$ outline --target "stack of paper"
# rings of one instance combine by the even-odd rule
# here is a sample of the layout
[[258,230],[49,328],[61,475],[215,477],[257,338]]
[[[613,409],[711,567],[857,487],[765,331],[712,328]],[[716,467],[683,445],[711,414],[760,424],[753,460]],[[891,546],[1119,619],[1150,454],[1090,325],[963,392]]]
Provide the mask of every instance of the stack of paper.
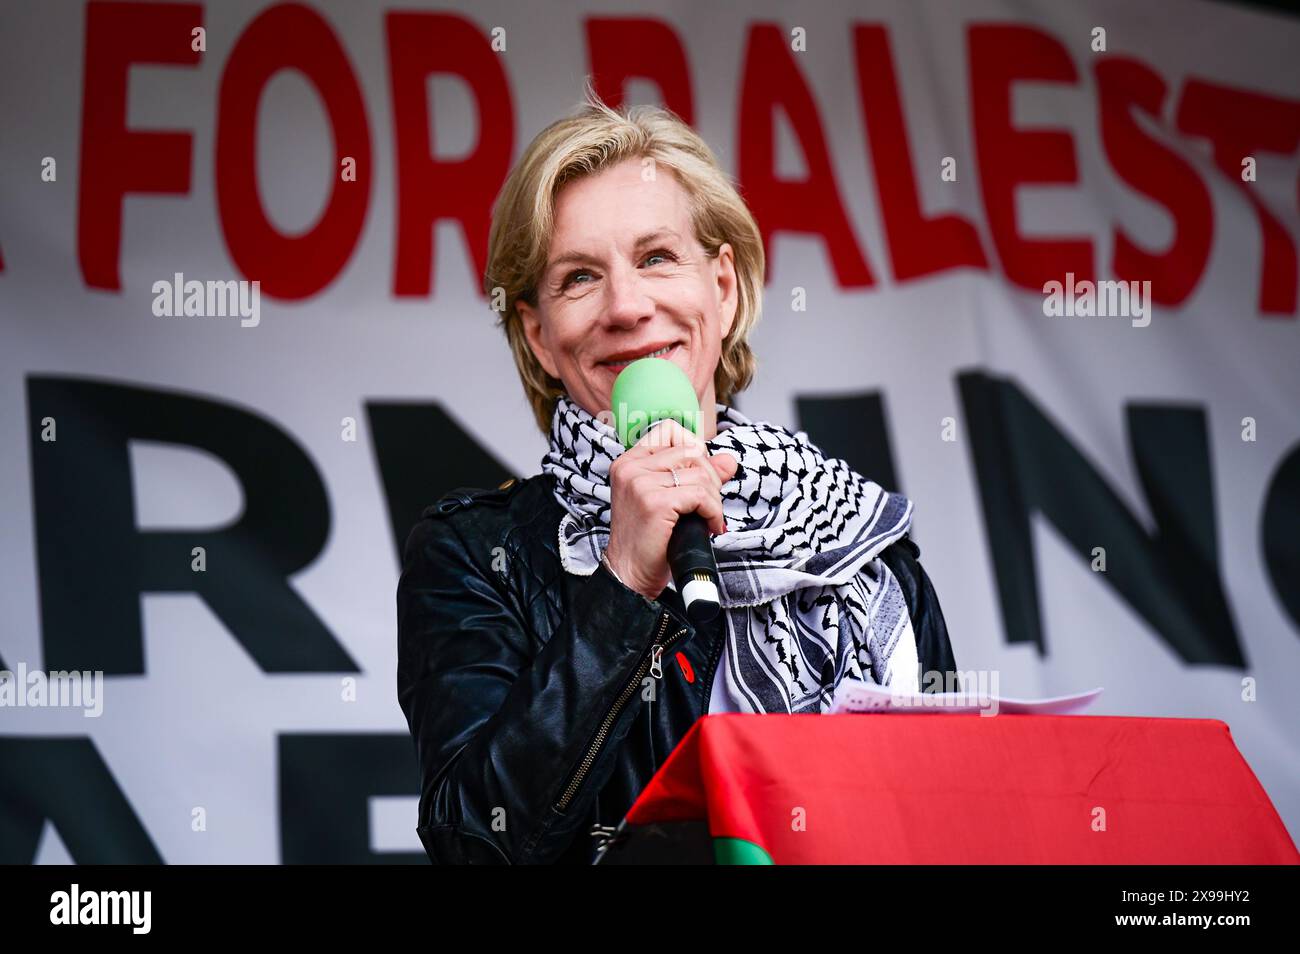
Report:
[[837,688],[829,714],[852,712],[914,712],[1002,714],[1063,714],[1083,709],[1104,690],[1100,687],[1077,694],[1035,700],[1019,699],[975,692],[896,693],[889,688],[854,679],[845,679]]

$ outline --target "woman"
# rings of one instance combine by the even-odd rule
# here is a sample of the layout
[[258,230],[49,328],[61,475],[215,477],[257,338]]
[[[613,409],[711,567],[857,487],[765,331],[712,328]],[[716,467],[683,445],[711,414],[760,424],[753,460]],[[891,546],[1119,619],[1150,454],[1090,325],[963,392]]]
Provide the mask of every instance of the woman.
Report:
[[[759,315],[764,265],[762,239],[753,218],[705,143],[670,112],[645,106],[617,113],[593,98],[580,113],[543,129],[512,170],[494,209],[485,287],[497,307],[537,424],[550,438],[541,473],[491,491],[455,491],[430,508],[408,538],[399,590],[399,699],[415,741],[422,779],[418,832],[433,862],[586,863],[690,725],[704,712],[824,712],[840,680],[857,678],[915,690],[923,671],[955,671],[941,609],[909,539],[911,504],[824,455],[803,434],[748,419],[728,404],[753,376],[755,360],[746,340]],[[665,420],[624,451],[610,422],[610,388],[623,365],[646,354],[664,357],[686,371],[701,402],[700,435]],[[710,625],[688,624],[665,557],[677,516],[694,510],[710,523],[725,608]]]

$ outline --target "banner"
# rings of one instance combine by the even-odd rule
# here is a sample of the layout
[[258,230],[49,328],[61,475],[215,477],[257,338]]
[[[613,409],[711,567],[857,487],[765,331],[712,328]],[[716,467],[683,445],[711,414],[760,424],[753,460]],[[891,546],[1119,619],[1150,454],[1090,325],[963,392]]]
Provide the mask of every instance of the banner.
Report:
[[915,501],[915,538],[946,615],[959,670],[997,673],[1000,694],[1022,697],[1106,688],[1090,713],[1222,719],[1294,836],[1300,828],[1300,392],[1296,235],[1300,228],[1300,17],[1214,2],[822,2],[801,7],[761,0],[749,4],[513,3],[9,3],[0,8],[0,442],[1,577],[0,862],[204,862],[425,861],[414,827],[419,775],[395,687],[399,549],[421,509],[449,489],[538,473],[545,449],[482,284],[491,205],[511,165],[538,130],[580,105],[587,75],[608,103],[662,102],[694,125],[735,178],[765,234],[768,267],[755,382],[735,402],[746,415],[803,430],[826,452]]

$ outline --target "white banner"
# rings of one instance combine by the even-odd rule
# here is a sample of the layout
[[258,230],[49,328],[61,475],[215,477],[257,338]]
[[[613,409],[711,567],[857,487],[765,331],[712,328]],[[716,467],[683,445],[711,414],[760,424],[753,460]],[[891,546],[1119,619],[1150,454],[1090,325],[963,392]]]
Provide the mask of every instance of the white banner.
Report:
[[[579,104],[587,73],[609,102],[665,102],[694,124],[738,181],[769,242],[757,380],[735,402],[749,416],[791,426],[916,502],[916,539],[943,606],[960,670],[997,670],[1002,694],[1024,698],[1106,687],[1090,714],[1222,719],[1294,835],[1300,825],[1300,468],[1300,324],[1297,320],[1300,18],[1215,2],[826,2],[802,6],[759,0],[749,4],[463,3],[385,8],[355,3],[9,3],[0,8],[0,437],[1,667],[14,673],[0,726],[0,861],[280,862],[382,858],[420,862],[413,749],[395,694],[397,549],[421,507],[455,485],[538,473],[545,448],[481,285],[490,205],[511,163],[537,131]],[[52,680],[59,670],[90,672],[85,682]]]

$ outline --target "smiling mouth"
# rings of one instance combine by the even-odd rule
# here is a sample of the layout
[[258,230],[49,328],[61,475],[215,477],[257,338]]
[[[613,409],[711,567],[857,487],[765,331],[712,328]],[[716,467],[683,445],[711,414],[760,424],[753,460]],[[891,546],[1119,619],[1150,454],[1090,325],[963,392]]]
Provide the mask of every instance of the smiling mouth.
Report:
[[680,343],[675,343],[655,351],[648,352],[635,358],[628,359],[616,362],[601,362],[599,366],[618,372],[622,370],[634,361],[649,357],[657,357],[668,358],[678,347]]

